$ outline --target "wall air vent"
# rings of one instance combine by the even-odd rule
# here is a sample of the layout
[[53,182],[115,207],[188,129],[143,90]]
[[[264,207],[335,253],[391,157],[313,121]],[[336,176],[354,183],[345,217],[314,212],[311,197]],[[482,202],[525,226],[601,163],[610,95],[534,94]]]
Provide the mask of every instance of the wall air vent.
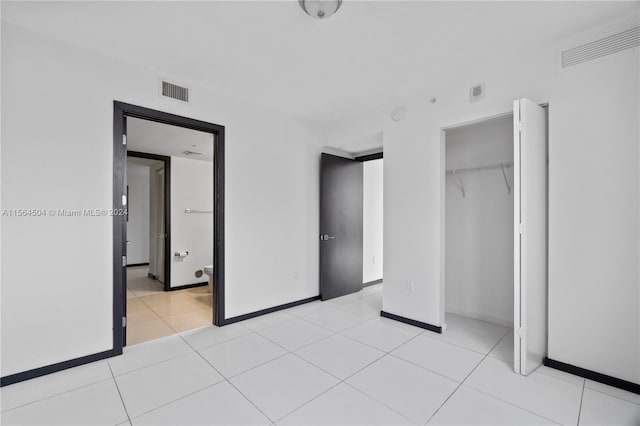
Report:
[[189,89],[185,87],[172,83],[165,81],[161,81],[161,96],[170,98],[184,102],[189,102]]
[[635,47],[640,46],[640,27],[636,27],[581,45],[562,51],[560,60],[562,69],[564,69],[578,64],[609,55],[617,52]]

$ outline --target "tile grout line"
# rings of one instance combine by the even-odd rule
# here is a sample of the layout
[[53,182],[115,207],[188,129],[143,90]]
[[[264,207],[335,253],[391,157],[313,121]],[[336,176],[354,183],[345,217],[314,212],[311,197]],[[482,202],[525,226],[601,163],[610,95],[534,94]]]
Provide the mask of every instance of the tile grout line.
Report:
[[[469,385],[464,385],[469,388],[482,394],[507,404],[531,414],[549,421],[555,424],[559,424],[559,423],[540,414],[532,411],[528,409],[517,405],[509,401],[503,399],[492,394],[485,392],[485,391]],[[462,386],[466,381],[477,368],[488,358],[494,359],[503,363],[507,363],[509,362],[496,358],[492,357],[488,355],[480,361],[461,383]],[[551,378],[571,384],[571,383],[553,376],[544,375],[547,377],[551,377]],[[495,346],[494,347],[489,353],[495,349]],[[500,343],[499,341],[496,346]]]
[[137,419],[143,416],[159,409],[167,406],[175,402],[179,401],[195,394],[212,387],[223,382],[222,380],[206,386],[198,389],[192,392],[190,392],[177,398],[153,408],[138,414],[131,419]]
[[[239,389],[224,375],[217,369],[200,353],[194,348],[183,338],[183,341],[193,349],[211,368],[215,371],[231,386],[239,393],[252,405],[268,420],[272,423],[275,422],[265,413]],[[217,384],[223,381],[216,383]]]
[[7,409],[0,410],[2,414],[21,408],[40,402],[65,394],[81,389],[100,383],[105,382],[112,379],[112,377],[107,377],[91,383],[86,384],[70,389],[48,396],[38,399]]
[[581,414],[583,401],[586,384],[586,380],[583,379],[583,383],[580,402],[578,413],[578,417],[576,425],[579,426],[580,424]]
[[[238,376],[259,367],[290,354],[296,357],[302,361],[316,368],[339,381],[337,383],[315,396],[300,406],[295,408],[275,421],[280,421],[291,414],[342,383],[352,388],[404,418],[405,418],[413,423],[413,421],[397,411],[378,400],[347,383],[346,380],[389,354],[388,352],[377,350],[384,353],[383,355],[366,365],[362,367],[344,379],[340,379],[322,368],[303,358],[294,352],[309,346],[337,335],[341,335],[340,332],[336,332],[334,331],[305,320],[307,322],[332,332],[331,334],[308,344],[295,349],[292,351],[260,333],[260,331],[252,331],[270,342],[286,351],[283,355],[246,370],[233,376],[234,377]],[[234,386],[242,395],[254,405],[242,392]],[[419,336],[422,333],[418,333],[409,340],[411,340]],[[274,325],[273,327],[288,322],[287,321]],[[267,327],[262,330],[265,330],[271,327]],[[303,319],[302,317],[294,319]],[[363,323],[359,323],[355,326],[362,324]],[[401,343],[400,347],[405,343]],[[267,416],[270,421],[271,419]]]
[[[295,408],[278,419],[276,420],[279,421],[305,406],[322,395],[339,385],[344,384],[356,390],[376,402],[382,405],[397,414],[413,423],[413,421],[397,411],[378,400],[358,389],[345,381],[361,371],[383,358],[389,354],[383,351],[377,350],[384,354],[343,379],[336,376],[302,357],[298,354],[284,347],[264,336],[263,337],[276,345],[281,347],[289,353],[282,356],[290,354],[298,358],[302,361],[320,370],[338,380],[338,382],[320,393],[301,405]],[[333,336],[339,335],[338,331],[333,334],[325,337],[309,344],[296,349],[294,350],[296,351],[326,339]],[[412,339],[418,336],[418,335],[412,337]],[[269,361],[261,365],[263,365],[271,361]]]
[[121,401],[123,407],[127,416],[127,419],[131,425],[131,416],[130,416],[126,405],[118,384],[114,374],[109,363],[107,361],[107,365],[110,371],[113,381],[115,385]]
[[484,362],[491,352],[495,349],[502,339],[501,337],[494,345],[474,367],[458,385],[454,390],[436,410],[429,418],[424,424],[428,424],[437,414],[441,409],[451,398],[480,365]]
[[[385,407],[391,411],[413,423],[415,423],[403,414],[379,400],[348,383],[347,380],[366,368],[379,361],[386,356],[394,356],[389,353],[395,350],[401,346],[416,338],[422,334],[422,332],[416,334],[408,340],[393,348],[387,352],[358,341],[347,336],[343,336],[340,332],[334,332],[334,334],[318,340],[309,344],[296,349],[296,351],[319,342],[333,336],[338,335],[349,339],[357,343],[365,345],[382,353],[382,355],[354,372],[348,376],[342,379],[325,370],[321,367],[303,358],[297,353],[290,351],[288,352],[291,354],[314,367],[319,369],[334,378],[338,380],[338,383],[325,390],[300,406],[294,409],[283,416],[278,421],[283,419],[339,385],[344,384],[355,390],[375,402]],[[360,323],[349,328],[355,327],[363,323]],[[272,342],[279,346],[276,342]]]

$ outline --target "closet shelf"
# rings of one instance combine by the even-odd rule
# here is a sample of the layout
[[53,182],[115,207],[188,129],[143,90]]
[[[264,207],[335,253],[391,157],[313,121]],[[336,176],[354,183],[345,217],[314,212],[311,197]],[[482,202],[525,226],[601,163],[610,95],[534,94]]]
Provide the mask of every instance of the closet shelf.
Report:
[[454,169],[446,170],[446,175],[451,176],[457,177],[458,181],[457,185],[461,192],[464,199],[466,197],[466,193],[463,180],[462,179],[461,174],[472,172],[478,172],[488,170],[496,170],[500,169],[502,173],[508,193],[510,195],[512,189],[506,174],[505,169],[513,167],[513,162],[504,162],[506,163],[501,163],[477,167]]

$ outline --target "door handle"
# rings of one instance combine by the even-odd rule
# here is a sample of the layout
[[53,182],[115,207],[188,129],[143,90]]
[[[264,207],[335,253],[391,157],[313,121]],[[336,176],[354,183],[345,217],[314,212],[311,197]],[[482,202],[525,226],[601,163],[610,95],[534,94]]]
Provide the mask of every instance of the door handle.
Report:
[[322,235],[320,235],[320,240],[326,241],[327,240],[331,239],[335,239],[335,236],[330,236],[326,234]]

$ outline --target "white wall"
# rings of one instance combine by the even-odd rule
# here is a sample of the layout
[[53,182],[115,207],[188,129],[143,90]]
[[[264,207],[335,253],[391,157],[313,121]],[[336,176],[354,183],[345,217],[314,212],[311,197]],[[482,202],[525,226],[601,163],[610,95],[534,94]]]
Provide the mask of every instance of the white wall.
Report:
[[132,163],[128,161],[127,168],[128,202],[127,243],[127,264],[149,263],[149,209],[150,191],[149,170],[148,166]]
[[[513,326],[513,193],[509,193],[501,169],[460,174],[465,190],[464,199],[456,176],[450,175],[446,177],[445,311],[510,326]],[[467,168],[513,162],[513,116],[509,115],[498,119],[446,131],[446,170]],[[511,187],[513,184],[513,167],[504,169]]]
[[639,50],[633,49],[577,67],[559,75],[555,81],[550,112],[549,221],[549,357],[640,384],[640,287],[639,260],[640,210],[638,194],[640,190],[639,150],[640,138],[640,83]]
[[[639,51],[635,48],[577,66],[573,71],[557,72],[555,51],[523,52],[521,57],[479,64],[474,70],[454,70],[450,82],[442,82],[432,90],[439,100],[432,105],[424,94],[387,105],[384,127],[385,169],[385,278],[383,310],[436,325],[443,323],[444,267],[443,186],[441,128],[509,112],[512,108],[512,101],[526,96],[538,102],[549,102],[550,137],[549,272],[549,357],[635,382],[640,382],[639,254],[638,161],[638,70]],[[471,104],[468,99],[468,89],[479,82],[485,82],[487,93],[485,101]],[[403,106],[407,114],[402,122],[390,120],[391,110]],[[415,281],[415,291],[406,291],[406,280]]]
[[383,278],[383,163],[383,159],[375,160],[363,162],[363,282],[367,283],[373,281],[378,280]]
[[[213,211],[213,162],[204,161],[173,156],[171,160],[171,253],[171,287],[177,287],[190,284],[205,282],[207,278],[206,274],[199,278],[194,275],[197,270],[203,270],[204,266],[213,264],[214,231],[213,222],[213,213],[199,213],[185,214],[185,209]],[[174,256],[174,252],[188,251],[189,255],[183,258]]]
[[[318,295],[318,215],[319,137],[296,119],[239,102],[192,84],[193,102],[187,105],[158,97],[158,85],[160,74],[32,33],[2,22],[2,208],[108,208],[112,207],[113,99],[226,126],[226,317],[230,317]],[[2,232],[1,372],[3,376],[103,351],[112,349],[112,217],[2,218]],[[42,273],[24,274],[24,270],[33,270],[35,258]]]

